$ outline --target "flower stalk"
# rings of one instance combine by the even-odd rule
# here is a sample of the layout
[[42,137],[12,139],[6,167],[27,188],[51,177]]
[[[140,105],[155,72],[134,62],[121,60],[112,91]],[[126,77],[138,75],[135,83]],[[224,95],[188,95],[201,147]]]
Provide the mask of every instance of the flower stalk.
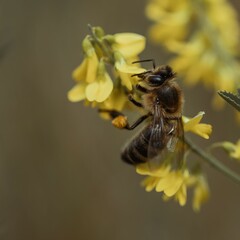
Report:
[[223,164],[216,158],[209,153],[203,150],[191,141],[189,138],[185,137],[185,141],[188,146],[193,152],[199,156],[214,168],[219,171],[221,172],[234,181],[238,183],[240,183],[240,175],[239,175],[227,167]]

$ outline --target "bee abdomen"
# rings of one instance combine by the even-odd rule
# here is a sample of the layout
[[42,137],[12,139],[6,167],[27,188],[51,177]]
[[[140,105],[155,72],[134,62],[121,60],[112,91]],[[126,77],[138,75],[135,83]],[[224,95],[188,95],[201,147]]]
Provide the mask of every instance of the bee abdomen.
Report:
[[148,153],[149,149],[148,149],[150,137],[151,129],[148,127],[146,127],[143,131],[132,140],[123,150],[121,156],[122,160],[130,164],[137,164],[146,162],[148,159]]

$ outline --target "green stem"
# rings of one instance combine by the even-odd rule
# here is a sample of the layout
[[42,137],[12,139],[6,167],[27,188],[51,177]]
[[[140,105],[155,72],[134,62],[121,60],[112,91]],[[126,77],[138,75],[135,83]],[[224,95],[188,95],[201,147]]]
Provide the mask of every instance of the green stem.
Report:
[[240,176],[236,173],[227,167],[223,164],[216,158],[210,154],[206,152],[193,143],[192,141],[187,138],[185,138],[185,141],[186,143],[193,152],[198,155],[202,158],[213,167],[221,172],[233,180],[238,183],[240,183]]
[[89,24],[88,25],[88,26],[92,35],[93,38],[95,42],[103,52],[108,59],[110,63],[110,64],[114,65],[114,60],[113,55],[110,51],[108,46],[105,46],[107,45],[103,42],[105,41],[100,41],[98,37],[96,35],[93,29],[95,28],[93,27]]

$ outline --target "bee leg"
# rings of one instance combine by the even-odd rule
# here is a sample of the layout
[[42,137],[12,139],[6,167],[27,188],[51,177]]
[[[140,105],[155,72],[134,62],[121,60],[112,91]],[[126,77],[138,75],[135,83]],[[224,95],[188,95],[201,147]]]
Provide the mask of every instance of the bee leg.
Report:
[[147,114],[142,116],[134,122],[130,127],[128,123],[125,127],[125,129],[129,130],[133,130],[134,129],[145,120],[151,115],[149,114]]
[[108,113],[111,118],[113,119],[120,116],[124,116],[124,114],[116,110],[106,109],[98,109],[98,112],[103,113]]
[[97,110],[101,113],[108,113],[109,115],[112,119],[112,124],[116,127],[122,129],[132,130],[134,129],[146,119],[151,115],[149,114],[147,114],[142,116],[138,119],[130,126],[126,116],[122,113],[116,110],[104,109],[99,109]]
[[143,93],[148,93],[149,91],[149,90],[145,88],[138,84],[136,85],[136,89],[142,92]]
[[142,107],[143,109],[143,105],[139,102],[134,99],[131,93],[130,95],[129,93],[128,97],[129,101],[131,101],[134,105],[138,107]]
[[110,118],[112,119],[112,125],[117,128],[121,129],[125,129],[128,124],[129,124],[126,116],[122,113],[116,110],[106,109],[99,109],[97,110],[101,113],[108,113]]

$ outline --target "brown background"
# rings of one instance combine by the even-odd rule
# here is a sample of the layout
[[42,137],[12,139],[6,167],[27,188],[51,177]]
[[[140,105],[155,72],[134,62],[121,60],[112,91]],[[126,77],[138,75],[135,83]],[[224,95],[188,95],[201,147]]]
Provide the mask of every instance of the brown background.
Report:
[[[103,26],[107,33],[112,33],[129,31],[145,35],[150,24],[144,15],[145,1],[130,1],[64,0],[1,0],[0,5],[0,44],[5,48],[0,64],[0,129],[0,239],[13,240],[47,240],[80,239],[85,240],[160,239],[164,240],[171,239],[185,240],[190,239],[223,239],[240,240],[240,186],[205,164],[211,189],[211,198],[199,214],[192,212],[190,200],[187,206],[182,208],[173,202],[166,203],[162,202],[160,193],[146,193],[139,185],[141,177],[135,174],[134,169],[122,163],[119,156],[120,147],[131,134],[111,127],[109,123],[99,119],[95,109],[84,108],[82,103],[69,103],[66,98],[66,93],[73,85],[70,72],[82,61],[81,40],[88,32],[87,23]],[[213,141],[221,141],[227,139],[235,142],[240,135],[233,119],[227,117],[227,113],[233,117],[233,109],[227,106],[224,112],[215,112],[210,107],[211,92],[205,90],[199,85],[192,89],[185,88],[186,101],[185,114],[191,116],[202,110],[206,111],[205,122],[214,123]],[[146,51],[142,54],[142,58],[155,58],[159,64],[166,63],[166,54],[159,48],[148,42]],[[210,142],[194,137],[201,144],[207,146]],[[231,167],[240,170],[239,164],[230,163]]]

